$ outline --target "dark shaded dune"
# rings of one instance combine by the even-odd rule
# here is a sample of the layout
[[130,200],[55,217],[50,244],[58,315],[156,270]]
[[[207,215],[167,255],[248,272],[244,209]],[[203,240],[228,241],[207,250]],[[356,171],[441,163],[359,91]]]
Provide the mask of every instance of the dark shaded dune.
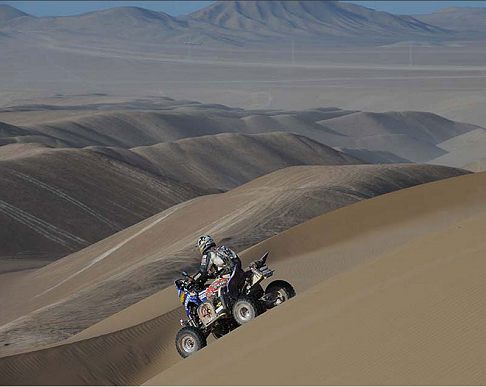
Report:
[[284,167],[295,165],[326,165],[357,164],[361,161],[321,144],[306,137],[287,133],[269,133],[253,135],[229,134],[221,134],[182,140],[171,143],[163,143],[147,147],[133,148],[131,152],[151,162],[156,172],[161,175],[179,179],[184,182],[190,182],[196,186],[208,188],[212,187],[225,190],[235,187],[259,176]]
[[0,137],[21,136],[27,134],[28,132],[18,127],[2,122],[0,122]]
[[341,150],[347,154],[365,160],[369,162],[378,164],[383,163],[387,164],[390,163],[407,163],[411,161],[400,157],[393,153],[388,151],[373,151],[366,149],[358,149],[342,147],[335,147]]
[[35,143],[52,146],[66,146],[66,143],[55,138],[50,137],[42,134],[38,132],[32,128],[23,128],[12,125],[2,122],[0,122],[0,146],[5,145],[19,143]]
[[338,131],[343,134],[352,137],[364,137],[382,135],[389,135],[400,134],[407,135],[419,141],[427,142],[431,144],[437,144],[452,137],[477,129],[478,127],[474,125],[452,121],[440,116],[431,113],[421,112],[389,112],[383,113],[357,112],[345,116],[326,120],[323,124]]
[[[482,130],[477,126],[463,123],[455,122],[434,114],[422,112],[395,112],[380,113],[358,112],[318,122],[338,135],[328,134],[325,143],[340,149],[347,149],[352,154],[356,156],[360,153],[364,160],[371,162],[387,162],[401,159],[416,162],[427,162],[443,155],[448,152],[441,148],[439,144],[447,140],[471,131]],[[379,152],[387,152],[392,157],[382,157]],[[368,151],[369,157],[365,157]]]
[[162,142],[197,136],[215,134],[228,131],[236,132],[241,128],[241,124],[235,125],[240,117],[230,117],[208,116],[199,114],[191,109],[191,111],[179,112],[170,111],[162,113],[158,112],[112,112],[91,114],[83,117],[46,123],[33,127],[33,129],[45,134],[73,144],[78,147],[82,147],[94,145],[123,147],[128,148],[145,145],[151,145]]
[[126,164],[115,161],[86,150],[59,150],[40,148],[21,157],[11,158],[0,162],[0,174],[4,187],[0,194],[0,222],[3,226],[0,232],[0,239],[5,242],[1,244],[0,255],[6,258],[27,255],[31,258],[40,257],[52,260],[80,249],[179,202],[200,195],[206,191],[181,184],[171,179],[155,176]]
[[[16,294],[16,299],[2,299],[3,323],[11,322],[0,329],[0,342],[11,343],[7,350],[14,351],[55,342],[74,334],[104,318],[156,292],[171,283],[181,269],[194,270],[198,262],[193,246],[198,236],[203,233],[214,234],[216,238],[240,251],[306,220],[360,200],[403,188],[440,179],[461,175],[465,171],[443,167],[404,164],[383,166],[366,165],[350,166],[306,166],[286,168],[260,178],[226,193],[198,198],[178,205],[72,255],[25,276],[6,291]],[[62,321],[62,330],[53,326],[51,321]],[[32,283],[35,276],[35,286],[26,287],[25,283]]]
[[[403,134],[392,134],[390,135],[380,135],[355,138],[343,146],[337,148],[356,157],[360,154],[362,158],[370,162],[378,163],[395,162],[423,162],[428,162],[432,159],[439,157],[447,153],[445,150],[427,142],[420,141],[410,136]],[[387,160],[387,155],[392,156]],[[353,146],[349,149],[347,146]],[[386,148],[386,151],[381,151]]]
[[[292,113],[280,113],[263,111],[257,114],[251,111],[226,107],[189,104],[162,111],[122,111],[92,112],[86,115],[30,125],[26,128],[70,144],[76,147],[83,147],[92,145],[125,147],[126,148],[148,145],[185,138],[229,132],[250,133],[262,133],[274,131],[280,131],[293,132],[308,136],[318,141],[326,140],[319,133],[324,129],[314,121],[349,114],[349,112],[339,110],[333,111],[319,109]],[[294,121],[284,120],[286,115],[290,115]]]
[[358,160],[302,136],[280,133],[258,135],[225,134],[201,137],[130,150],[121,148],[92,147],[84,149],[55,149],[33,144],[16,144],[0,147],[0,171],[7,187],[0,195],[0,199],[5,207],[0,219],[0,225],[5,225],[1,234],[5,242],[0,249],[0,257],[5,259],[23,256],[56,259],[101,239],[173,205],[203,194],[221,192],[278,169],[294,165],[326,165],[357,164]]
[[27,143],[25,144],[17,143],[5,145],[0,147],[0,161],[8,160],[11,159],[22,158],[35,155],[37,153],[45,151],[50,148],[42,144],[36,143]]
[[[128,148],[147,146],[189,138],[225,133],[256,134],[278,131],[302,135],[326,145],[340,149],[346,149],[355,156],[361,154],[364,161],[381,163],[405,161],[418,162],[429,162],[448,153],[439,145],[457,137],[484,130],[477,126],[449,120],[434,114],[422,112],[397,112],[375,113],[348,111],[335,108],[320,108],[301,111],[257,110],[246,110],[217,105],[199,104],[187,101],[156,101],[149,100],[119,103],[92,105],[89,110],[68,110],[75,107],[66,106],[65,110],[47,106],[43,111],[31,111],[32,119],[39,118],[34,124],[23,125],[24,137],[5,137],[0,140],[4,143],[35,141],[52,146],[84,147],[97,146]],[[461,167],[466,163],[454,164],[455,155],[447,165]],[[12,116],[14,123],[20,119]]]
[[[415,378],[423,378],[432,384],[454,375],[462,377],[456,382],[477,381],[478,373],[460,373],[464,368],[450,367],[449,371],[435,372],[437,355],[447,362],[477,353],[459,345],[460,357],[455,350],[437,352],[435,356],[426,356],[419,362],[432,368],[419,368],[423,371],[434,370],[429,375],[392,372],[410,369],[399,365],[409,364],[417,347],[404,352],[400,362],[377,361],[378,368],[361,363],[382,350],[375,343],[383,343],[388,350],[389,339],[400,339],[400,332],[413,333],[406,338],[413,341],[427,331],[430,338],[436,336],[428,329],[434,327],[448,344],[453,337],[470,339],[475,330],[465,329],[461,318],[426,320],[432,323],[415,330],[388,330],[396,326],[389,321],[418,321],[436,312],[435,307],[427,302],[432,294],[440,297],[437,287],[443,288],[443,277],[412,277],[415,281],[399,282],[410,274],[428,272],[442,273],[442,267],[436,260],[457,253],[457,233],[471,236],[462,241],[474,249],[482,241],[480,224],[467,222],[485,211],[485,196],[476,188],[485,185],[485,174],[472,174],[399,191],[348,206],[303,223],[257,245],[242,253],[246,262],[266,250],[272,251],[269,262],[279,275],[295,283],[298,290],[298,297],[287,305],[265,315],[205,349],[190,359],[180,362],[173,345],[179,310],[173,289],[169,288],[141,301],[76,335],[66,344],[59,346],[0,359],[0,376],[9,384],[35,384],[36,379],[46,383],[80,384],[84,380],[91,384],[134,384],[143,382],[160,372],[149,384],[223,384],[243,370],[231,368],[236,364],[276,359],[292,371],[277,382],[285,384],[290,380],[295,384],[330,384],[340,380],[347,385],[366,380],[373,384],[398,382],[392,376],[410,384],[421,384]],[[464,265],[470,273],[466,276],[459,274],[460,268],[455,266],[450,277],[476,283],[483,277],[471,273],[478,265]],[[211,361],[215,356],[232,369],[232,375],[222,375],[215,379]],[[393,304],[369,304],[366,300],[370,294],[388,295]],[[383,257],[389,257],[402,250],[387,266],[368,266]],[[315,349],[328,351],[306,359],[310,343],[320,342]],[[258,374],[255,380],[247,378],[247,383],[261,384],[268,375],[255,366]],[[443,290],[459,295],[462,284],[449,282]],[[359,311],[354,315],[330,325],[336,315],[341,316],[343,311]],[[376,370],[381,372],[363,375],[357,380],[349,370],[358,371]],[[367,281],[352,279],[362,270],[370,267]],[[469,310],[471,304],[463,299],[446,306],[451,309],[460,304]],[[408,295],[400,296],[388,285],[395,283]],[[407,313],[393,314],[395,320],[389,320],[387,311],[399,311],[406,307]],[[351,355],[358,354],[357,362],[341,367]],[[456,328],[443,337],[440,332],[451,323]],[[329,327],[327,336],[315,330],[315,325]],[[414,309],[423,307],[424,301],[430,312],[415,314]],[[395,350],[406,347],[403,341],[392,340]],[[347,355],[333,356],[341,351],[342,342],[346,347]],[[321,358],[331,356],[326,363],[333,367],[322,367]],[[439,306],[445,299],[456,299],[452,296],[435,300]],[[289,351],[289,337],[296,340]],[[366,341],[369,334],[381,336]],[[351,348],[357,341],[365,346]],[[480,341],[470,347],[476,349],[481,345]],[[475,302],[481,293],[473,292]],[[366,310],[375,317],[361,313]],[[387,364],[384,374],[382,364]],[[284,320],[286,324],[275,323]]]

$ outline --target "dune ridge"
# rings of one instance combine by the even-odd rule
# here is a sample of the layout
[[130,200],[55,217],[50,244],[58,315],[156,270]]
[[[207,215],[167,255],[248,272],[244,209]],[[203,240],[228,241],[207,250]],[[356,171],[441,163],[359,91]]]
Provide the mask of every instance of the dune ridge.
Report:
[[[402,188],[463,174],[462,170],[441,167],[414,165],[359,165],[355,166],[306,166],[283,169],[260,178],[223,194],[202,197],[182,203],[91,246],[32,273],[28,273],[5,291],[16,295],[15,299],[2,298],[0,341],[11,344],[3,350],[10,352],[58,341],[68,337],[169,285],[181,270],[194,270],[198,263],[194,249],[194,241],[202,233],[214,234],[217,239],[239,251],[311,218],[355,202]],[[48,321],[63,321],[62,330],[55,329]],[[300,205],[303,199],[307,206]]]
[[[2,137],[3,143],[22,142],[36,142],[59,147],[82,147],[95,146],[125,148],[141,147],[193,137],[227,133],[253,134],[275,132],[295,133],[338,149],[345,149],[347,153],[369,162],[377,163],[410,162],[428,162],[448,153],[449,149],[439,146],[443,142],[457,140],[456,152],[469,153],[469,145],[458,137],[478,133],[485,133],[484,129],[478,126],[450,120],[431,113],[413,111],[376,113],[328,108],[321,108],[298,111],[263,110],[248,110],[232,108],[221,105],[200,104],[189,101],[178,101],[162,99],[93,104],[85,106],[12,106],[3,116],[23,134],[9,135],[7,131]],[[459,168],[465,164],[450,164]]]
[[[9,383],[27,383],[31,380],[58,381],[73,383],[89,380],[98,383],[140,383],[156,375],[158,366],[160,374],[148,384],[226,384],[230,374],[213,375],[207,359],[225,352],[225,366],[238,377],[241,371],[232,368],[242,361],[256,364],[263,356],[281,361],[281,356],[289,357],[288,347],[279,348],[291,341],[299,356],[304,356],[302,349],[307,341],[305,333],[314,334],[316,327],[326,327],[333,335],[322,335],[311,361],[293,362],[279,373],[264,376],[255,365],[255,378],[245,379],[245,383],[255,384],[268,383],[316,383],[351,384],[356,383],[385,384],[426,382],[435,384],[446,381],[446,377],[458,384],[479,383],[483,380],[475,362],[469,368],[445,367],[434,363],[435,356],[422,357],[425,342],[415,341],[431,330],[440,328],[438,335],[431,335],[434,350],[444,333],[449,333],[453,339],[446,339],[440,359],[447,365],[464,355],[466,360],[481,353],[481,340],[471,343],[470,331],[458,336],[464,325],[464,319],[454,319],[450,330],[430,319],[421,320],[413,310],[426,307],[436,300],[441,302],[426,316],[450,316],[458,307],[470,315],[470,304],[462,302],[447,303],[436,289],[465,289],[459,297],[471,295],[476,302],[482,293],[470,293],[468,289],[482,289],[482,272],[474,253],[485,248],[481,232],[486,210],[482,189],[486,184],[486,175],[482,173],[462,176],[402,190],[344,207],[297,226],[249,249],[243,255],[246,262],[266,249],[271,251],[271,265],[277,269],[277,274],[296,283],[299,296],[275,311],[270,312],[205,349],[190,359],[180,363],[173,347],[173,330],[161,336],[158,329],[142,331],[142,327],[157,321],[159,312],[161,316],[175,308],[173,289],[167,289],[128,308],[78,335],[81,340],[44,350],[0,358],[0,375]],[[107,356],[101,348],[112,335],[112,328],[125,337],[122,344],[115,344],[115,357]],[[448,347],[457,337],[472,344],[471,350],[464,352],[465,346],[459,347],[459,354]],[[394,321],[397,328],[402,327],[403,335],[386,328],[382,321]],[[59,370],[60,364],[73,364],[68,372],[48,373],[52,366]],[[146,356],[156,344],[168,347],[151,358]],[[468,266],[454,256],[464,245]],[[147,363],[136,370],[123,365],[129,359],[136,364]],[[420,355],[417,362],[410,362],[411,356],[405,356],[418,348]],[[275,321],[284,318],[290,323],[275,330]],[[248,347],[249,343],[262,343],[258,346],[261,355]],[[423,321],[430,322],[423,333],[410,327],[422,327]],[[83,362],[69,363],[73,353],[82,358]],[[172,315],[168,328],[177,326],[177,315]],[[378,361],[363,364],[364,354]],[[181,371],[190,365],[197,370],[191,373]],[[316,297],[320,298],[323,308],[315,308]],[[349,352],[352,342],[359,342],[360,346]],[[404,307],[411,309],[410,313],[396,313]],[[310,318],[296,319],[288,315],[304,315]],[[325,358],[330,367],[322,367],[321,358]],[[406,345],[404,340],[410,340],[420,346]],[[377,329],[385,336],[376,341]],[[227,351],[237,345],[242,351]],[[106,370],[118,369],[114,379],[112,373]],[[433,368],[419,367],[419,362]],[[459,279],[454,274],[462,269]],[[478,322],[477,313],[471,321]],[[267,335],[270,328],[275,334]],[[298,375],[308,375],[301,380]]]
[[[281,168],[296,165],[325,165],[356,164],[360,161],[310,139],[288,133],[273,133],[254,135],[230,133],[195,138],[134,149],[94,147],[79,149],[52,148],[33,144],[11,144],[0,148],[0,175],[7,186],[1,193],[0,225],[10,225],[0,228],[0,238],[5,241],[0,248],[3,270],[14,270],[16,260],[19,268],[34,267],[45,264],[45,259],[54,260],[78,250],[174,205],[201,195],[226,191],[257,177]],[[221,164],[221,158],[229,161]]]

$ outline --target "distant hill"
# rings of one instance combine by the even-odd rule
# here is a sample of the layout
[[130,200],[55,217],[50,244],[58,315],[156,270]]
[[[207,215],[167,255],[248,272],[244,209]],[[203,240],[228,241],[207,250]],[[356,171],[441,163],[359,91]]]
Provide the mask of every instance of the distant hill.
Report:
[[[297,134],[342,151],[362,160],[373,163],[428,162],[446,154],[450,151],[437,145],[458,136],[473,131],[486,132],[482,127],[455,121],[427,112],[389,112],[379,113],[348,111],[335,108],[321,108],[298,111],[261,110],[255,111],[232,108],[220,105],[207,105],[173,100],[172,105],[163,108],[149,103],[92,106],[86,111],[65,107],[65,111],[56,106],[24,106],[10,107],[9,111],[37,110],[40,114],[34,124],[22,125],[0,125],[0,144],[34,142],[56,147],[83,147],[94,146],[123,148],[127,149],[176,141],[186,138],[225,133],[253,134],[275,132],[284,132]],[[461,168],[464,164],[448,164]]]
[[436,34],[445,33],[443,29],[435,27],[408,16],[398,16],[374,10],[354,4],[335,1],[218,1],[213,4],[188,16],[188,20],[201,22],[229,30],[251,32],[267,36],[279,36],[290,34],[298,36],[369,37],[384,33],[396,35],[409,34]]
[[486,8],[478,7],[451,7],[434,12],[430,14],[422,15],[414,15],[415,18],[425,23],[429,23],[434,25],[452,30],[459,31],[479,32],[486,33]]
[[28,14],[21,11],[9,5],[4,4],[0,4],[0,28],[2,23],[6,22],[13,19],[24,16],[29,16]]
[[62,38],[68,37],[75,38],[74,34],[81,36],[97,36],[103,40],[107,39],[152,40],[164,36],[168,36],[181,29],[186,28],[186,23],[162,12],[157,12],[137,7],[117,7],[72,16],[25,18],[11,23],[5,27],[14,31],[48,33],[52,36]]
[[100,40],[133,41],[156,43],[201,43],[213,45],[243,45],[257,42],[274,41],[291,36],[296,39],[310,40],[320,44],[329,41],[364,41],[385,43],[414,38],[436,39],[452,35],[447,29],[434,26],[409,16],[399,16],[344,2],[319,0],[321,1],[219,1],[191,14],[179,17],[173,17],[165,13],[152,11],[136,7],[118,7],[71,16],[53,17],[18,17],[28,15],[8,6],[0,10],[0,27],[5,32],[18,32],[36,34],[31,37],[47,35],[50,39],[66,41],[79,41],[91,37],[96,37]]
[[482,131],[486,134],[485,130],[474,125],[452,121],[431,113],[421,112],[392,112],[380,113],[358,112],[352,114],[323,121],[322,124],[347,138],[335,136],[325,143],[344,150],[351,154],[365,159],[371,162],[387,162],[405,160],[420,162],[426,162],[447,153],[446,149],[440,148],[438,144],[459,135],[476,130]]

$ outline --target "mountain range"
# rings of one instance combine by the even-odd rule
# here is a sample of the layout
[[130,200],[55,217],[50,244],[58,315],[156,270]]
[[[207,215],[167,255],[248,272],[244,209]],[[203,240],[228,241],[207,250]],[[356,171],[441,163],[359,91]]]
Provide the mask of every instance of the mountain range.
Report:
[[[47,17],[34,17],[7,5],[0,5],[0,32],[13,36],[36,35],[37,38],[54,38],[64,40],[96,38],[100,40],[112,39],[149,42],[160,44],[218,44],[238,46],[269,41],[280,42],[282,38],[289,38],[316,43],[345,42],[386,43],[413,39],[437,40],[458,38],[469,20],[472,16],[475,22],[480,19],[484,25],[484,15],[461,9],[454,9],[430,15],[411,16],[390,14],[354,4],[336,1],[217,1],[207,7],[184,16],[174,17],[163,12],[158,12],[136,7],[118,7],[71,16]],[[456,21],[450,24],[449,18]],[[448,19],[443,20],[444,14]]]
[[476,7],[449,7],[429,14],[421,15],[414,15],[415,18],[425,23],[429,23],[439,27],[457,31],[471,32],[472,33],[479,32],[486,33],[486,8]]

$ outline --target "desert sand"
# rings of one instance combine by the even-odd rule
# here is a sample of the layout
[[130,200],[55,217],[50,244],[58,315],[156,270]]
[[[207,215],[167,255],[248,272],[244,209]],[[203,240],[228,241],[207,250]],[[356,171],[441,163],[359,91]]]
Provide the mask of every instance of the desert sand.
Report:
[[0,225],[10,225],[1,229],[0,238],[5,241],[0,250],[1,272],[39,267],[83,248],[176,204],[201,195],[226,191],[272,171],[292,165],[332,165],[366,163],[424,162],[460,167],[479,161],[485,155],[480,138],[486,138],[486,130],[481,127],[451,120],[427,112],[397,112],[375,113],[350,111],[329,107],[291,111],[268,109],[252,110],[164,98],[120,99],[105,96],[48,98],[42,103],[12,106],[0,111],[0,120],[6,121],[0,136],[0,174],[9,187],[0,193],[3,209],[0,215]]
[[[131,149],[113,147],[67,148],[54,148],[31,144],[11,144],[0,147],[0,175],[5,187],[0,194],[0,238],[3,242],[0,248],[1,272],[43,266],[46,262],[56,260],[102,239],[174,205],[201,195],[226,191],[267,173],[292,165],[334,165],[363,163],[356,159],[305,137],[284,133],[249,135],[228,133],[212,136],[207,136]],[[221,163],[223,156],[231,161]]]
[[[71,338],[71,342],[46,349],[2,358],[0,362],[1,377],[7,383],[56,383],[109,384],[113,383],[186,384],[422,384],[484,384],[485,335],[482,322],[485,311],[481,301],[484,297],[484,245],[485,198],[482,191],[486,182],[486,175],[482,173],[463,176],[406,189],[344,207],[294,227],[247,250],[243,255],[246,261],[266,250],[271,250],[271,265],[277,269],[278,275],[295,283],[299,295],[277,310],[269,312],[182,362],[177,357],[173,344],[179,310],[171,287],[140,302]],[[284,365],[273,373],[266,372],[259,362]],[[224,370],[215,373],[214,356],[224,359]],[[253,370],[249,373],[240,364],[241,360]],[[275,323],[285,318],[286,324]]]
[[10,297],[1,297],[2,309],[0,333],[1,342],[8,345],[0,348],[1,353],[11,353],[41,345],[57,342],[74,334],[171,284],[181,270],[195,270],[198,264],[194,243],[198,236],[205,233],[213,234],[220,241],[240,251],[298,224],[329,211],[362,200],[402,188],[464,174],[463,170],[437,166],[401,164],[397,165],[307,166],[286,168],[264,176],[223,194],[205,196],[184,202],[93,245],[19,278],[2,292]]

